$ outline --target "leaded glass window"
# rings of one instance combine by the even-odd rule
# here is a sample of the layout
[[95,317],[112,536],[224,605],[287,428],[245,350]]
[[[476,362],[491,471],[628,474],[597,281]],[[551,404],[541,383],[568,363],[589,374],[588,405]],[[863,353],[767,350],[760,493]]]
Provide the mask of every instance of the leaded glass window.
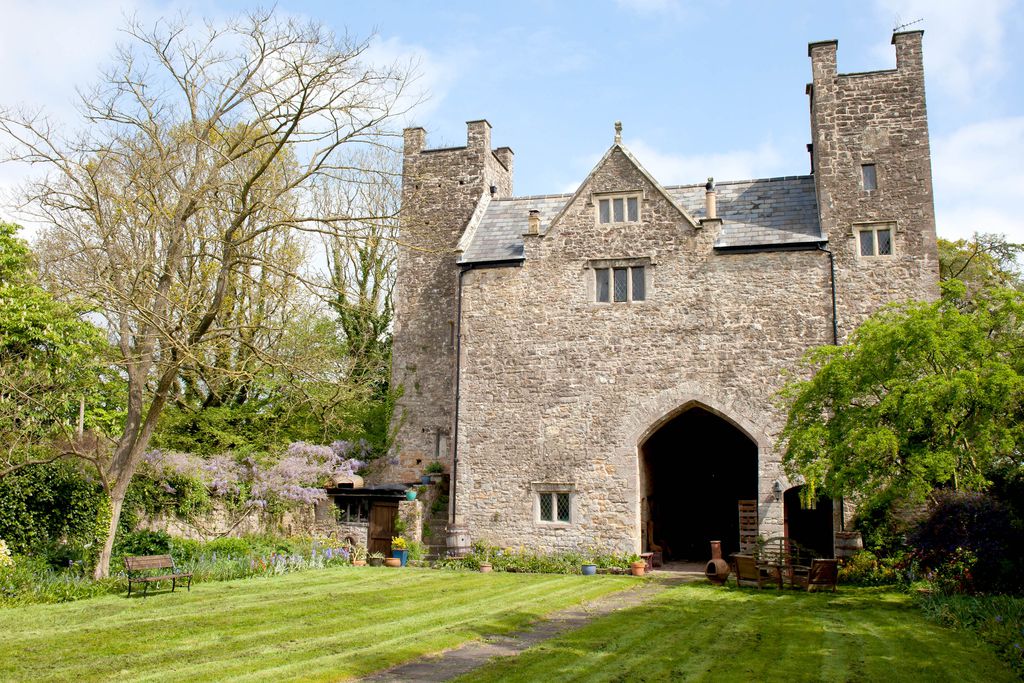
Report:
[[876,232],[877,244],[877,251],[878,255],[892,255],[891,232],[887,229],[881,229]]
[[862,173],[863,189],[869,191],[877,190],[877,177],[875,164],[864,164],[862,167]]
[[553,505],[552,494],[546,493],[542,493],[540,496],[540,517],[542,521],[553,521]]
[[598,222],[603,224],[612,223],[639,222],[639,197],[635,195],[626,195],[618,197],[600,198],[597,203],[598,209]]
[[632,278],[632,301],[640,301],[645,300],[645,269],[642,267],[635,267],[630,269]]
[[613,268],[614,278],[614,302],[624,302],[628,301],[628,272],[626,268]]
[[874,255],[873,231],[868,230],[860,231],[860,256],[870,256]]
[[886,223],[869,226],[865,226],[858,229],[857,236],[859,247],[859,253],[861,257],[890,256],[894,254],[893,233],[893,224]]
[[610,302],[610,276],[609,269],[595,269],[596,281],[596,287],[597,301],[602,302]]
[[541,521],[548,522],[571,523],[571,494],[567,492],[539,492],[539,512]]
[[559,493],[555,495],[557,502],[557,517],[559,522],[570,522],[570,494],[566,493]]
[[635,301],[642,301],[646,299],[646,282],[644,266],[615,267],[613,268],[595,268],[595,298],[597,302],[606,303],[612,302],[621,303]]

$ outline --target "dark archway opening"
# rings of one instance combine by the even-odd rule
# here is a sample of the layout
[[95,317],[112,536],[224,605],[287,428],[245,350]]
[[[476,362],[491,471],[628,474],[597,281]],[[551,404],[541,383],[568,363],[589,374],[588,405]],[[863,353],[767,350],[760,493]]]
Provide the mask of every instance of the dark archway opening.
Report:
[[710,555],[710,540],[721,540],[724,555],[739,551],[739,530],[738,501],[757,499],[757,445],[733,424],[702,408],[694,407],[673,418],[645,441],[640,448],[641,466],[643,544],[645,551],[660,545],[667,560],[705,561]]
[[786,537],[816,553],[819,557],[830,558],[834,556],[833,523],[833,503],[831,498],[824,496],[819,498],[811,508],[805,508],[801,505],[800,496],[803,485],[788,489],[784,494],[784,508]]

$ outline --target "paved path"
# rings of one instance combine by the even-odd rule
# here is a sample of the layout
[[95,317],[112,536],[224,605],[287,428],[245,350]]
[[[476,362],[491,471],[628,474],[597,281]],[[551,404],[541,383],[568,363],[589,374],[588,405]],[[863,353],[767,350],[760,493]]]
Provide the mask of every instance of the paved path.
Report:
[[514,656],[537,644],[583,626],[592,620],[618,610],[640,605],[672,585],[705,578],[701,572],[703,565],[667,565],[664,571],[656,571],[650,579],[633,588],[613,593],[583,604],[556,612],[522,630],[507,635],[491,637],[483,641],[472,641],[453,649],[425,657],[374,674],[361,680],[372,682],[387,682],[398,681],[418,683],[438,683],[456,678],[482,666],[493,658]]

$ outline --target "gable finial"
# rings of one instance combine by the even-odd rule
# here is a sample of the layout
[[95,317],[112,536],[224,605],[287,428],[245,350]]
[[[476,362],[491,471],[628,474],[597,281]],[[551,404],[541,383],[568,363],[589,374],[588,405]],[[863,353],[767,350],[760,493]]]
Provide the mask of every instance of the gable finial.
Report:
[[614,140],[616,144],[621,144],[622,140],[622,125],[621,121],[616,121],[614,125],[615,132],[615,136]]

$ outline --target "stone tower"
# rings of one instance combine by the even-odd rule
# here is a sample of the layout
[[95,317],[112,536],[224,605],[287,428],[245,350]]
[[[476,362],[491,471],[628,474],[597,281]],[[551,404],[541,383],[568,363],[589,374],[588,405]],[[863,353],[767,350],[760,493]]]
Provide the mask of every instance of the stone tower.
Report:
[[491,126],[486,120],[468,121],[466,146],[425,150],[426,134],[422,127],[404,130],[403,178],[393,355],[393,382],[405,389],[396,411],[399,427],[395,450],[399,457],[393,460],[384,478],[394,481],[416,480],[427,463],[436,459],[449,464],[454,427],[457,320],[460,278],[459,243],[473,216],[483,213],[491,199],[511,197],[513,153],[509,148],[490,149]]
[[938,265],[922,50],[922,31],[895,33],[891,39],[896,51],[896,69],[844,75],[837,73],[837,40],[811,43],[808,50],[812,63],[813,82],[806,88],[810,98],[813,170],[821,228],[834,255],[838,337],[841,342],[860,322],[884,303],[909,299],[930,299],[937,296]]

